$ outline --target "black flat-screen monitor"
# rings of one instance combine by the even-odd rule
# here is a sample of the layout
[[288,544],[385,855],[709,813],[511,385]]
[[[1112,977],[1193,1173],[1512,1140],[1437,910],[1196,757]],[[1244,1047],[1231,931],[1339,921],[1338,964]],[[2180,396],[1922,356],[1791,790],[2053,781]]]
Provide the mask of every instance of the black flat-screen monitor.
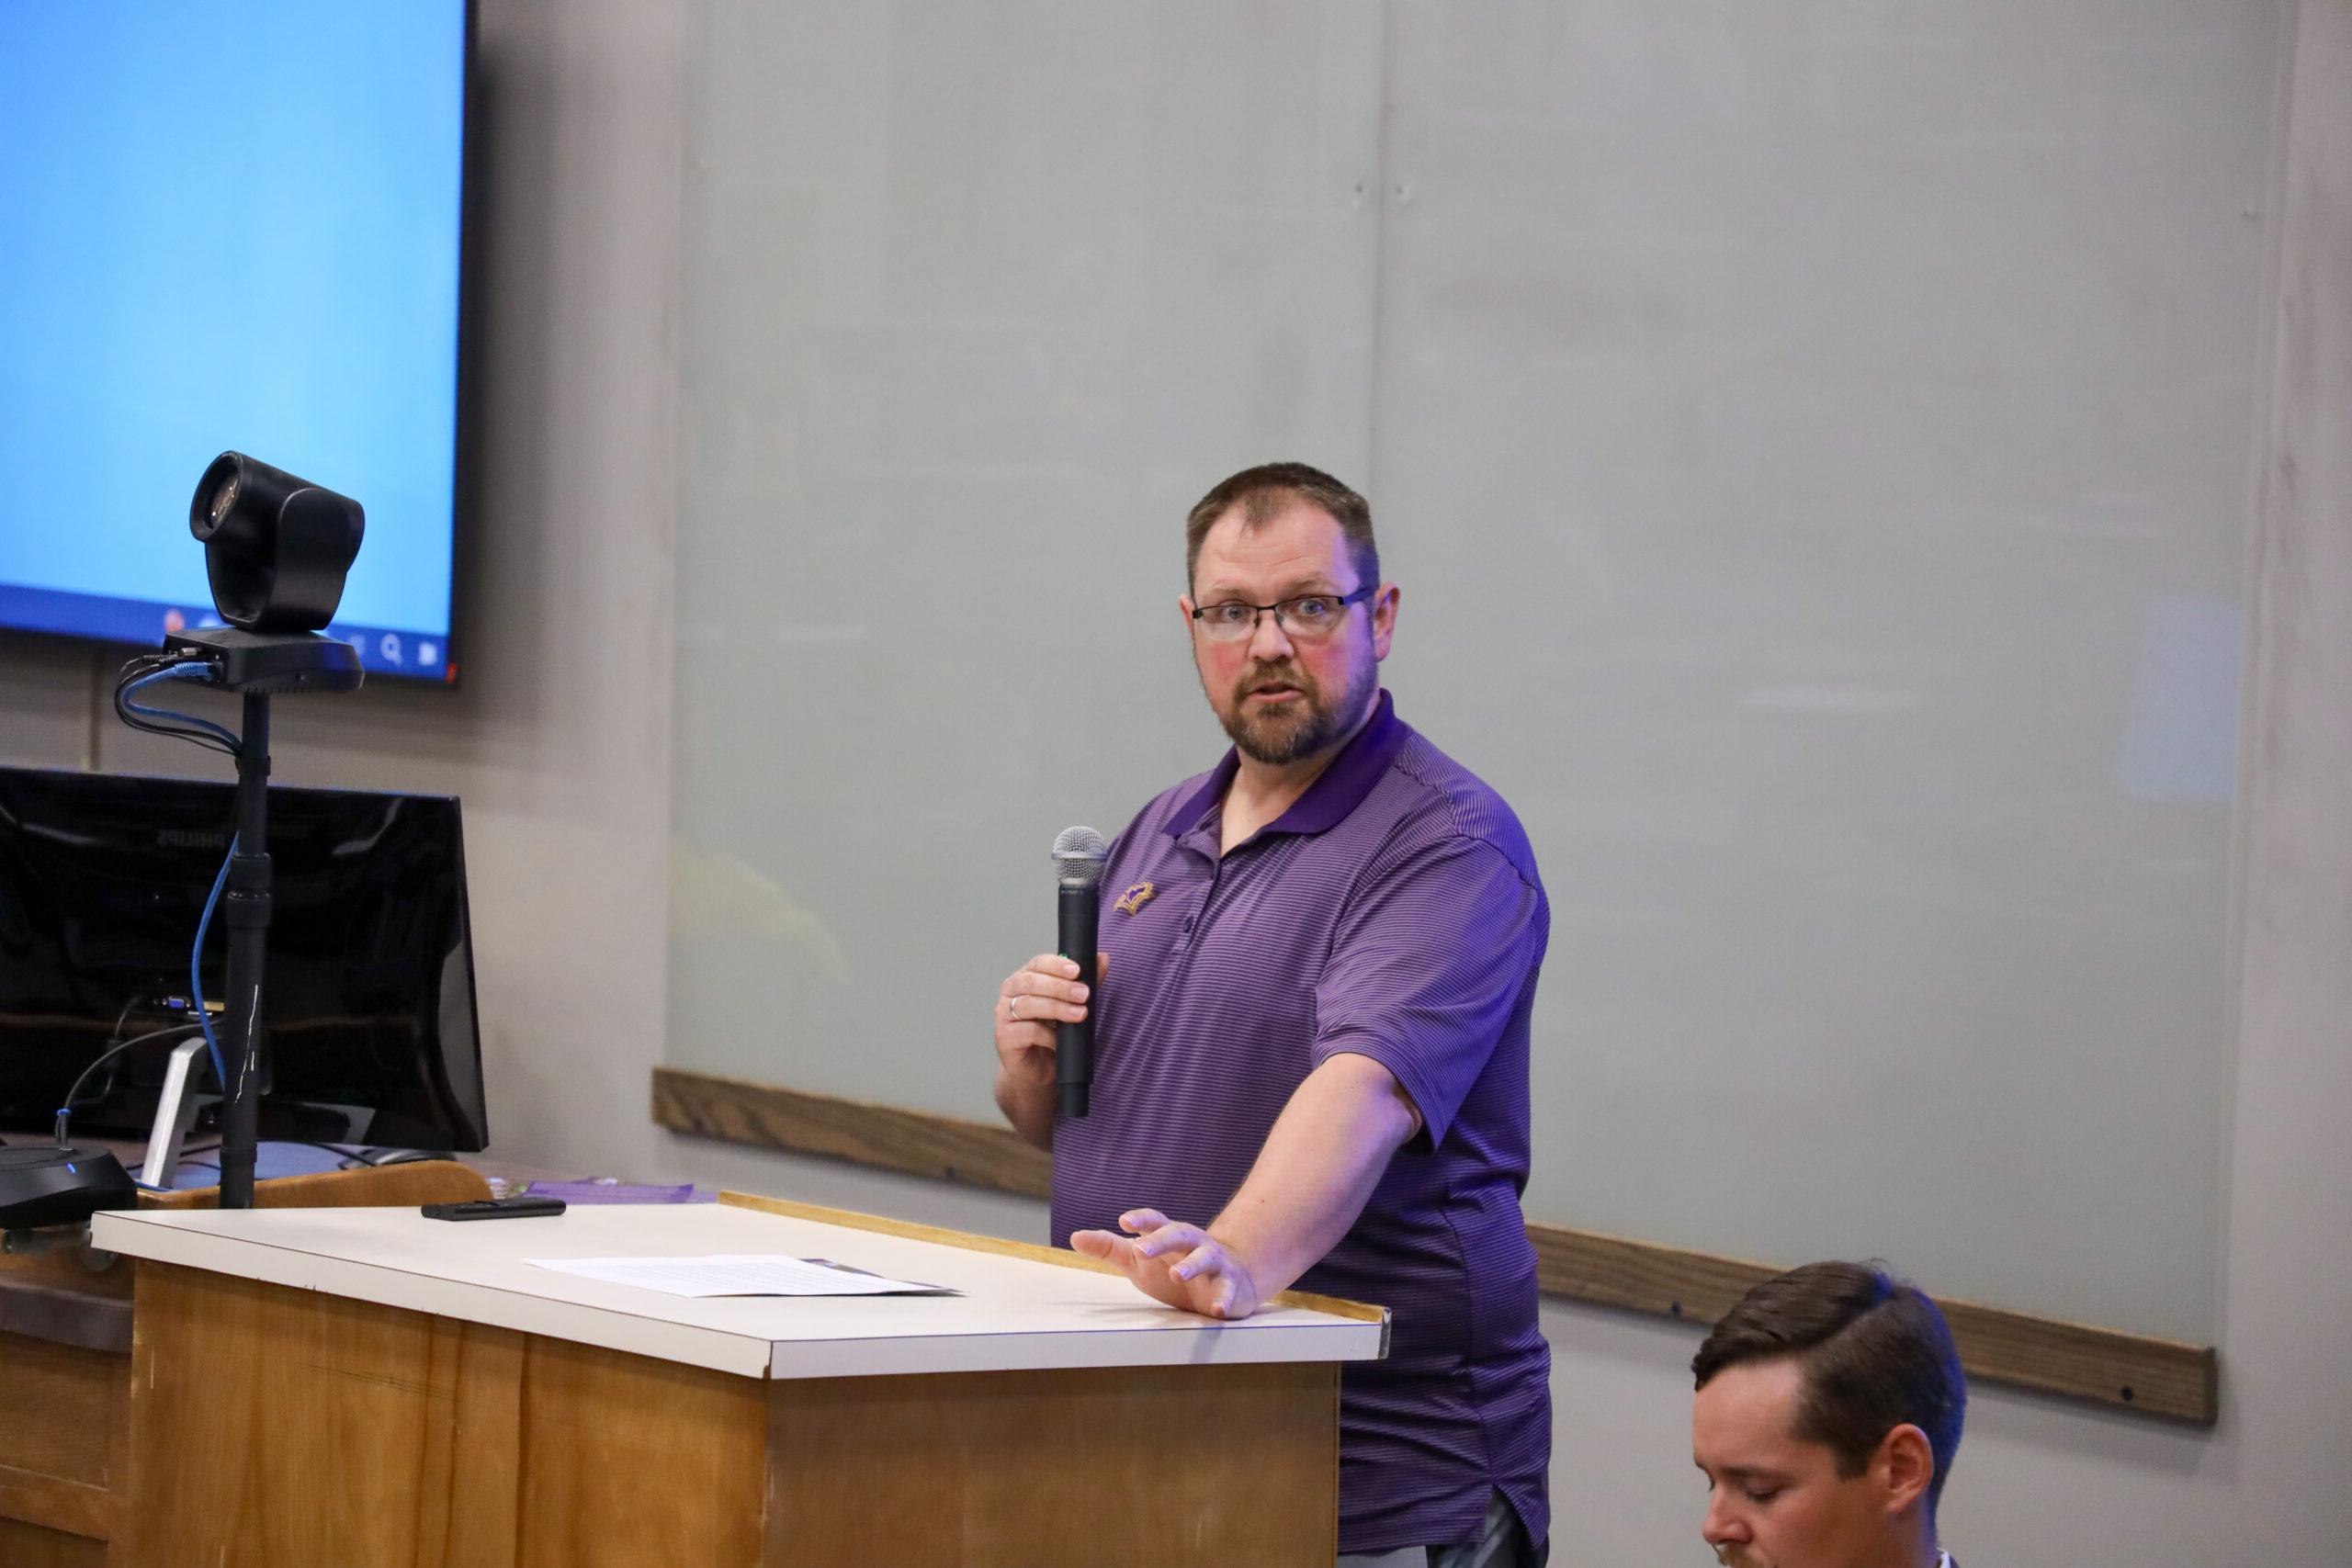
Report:
[[[266,944],[263,1018],[271,1073],[260,1107],[261,1136],[466,1152],[482,1150],[487,1137],[459,813],[455,798],[276,787],[268,791],[268,844],[276,895]],[[233,823],[233,785],[191,781],[0,768],[0,1126],[47,1129],[77,1076],[112,1043],[189,1020],[190,959],[200,917],[226,855]],[[74,1133],[145,1134],[153,1119],[170,1041],[128,1049],[91,1077],[73,1105]],[[198,972],[206,1003],[224,1000],[227,928],[216,909]]]
[[218,621],[187,514],[198,477],[218,452],[238,449],[362,502],[367,534],[331,632],[356,644],[369,677],[453,682],[458,663],[452,643],[470,0],[10,0],[0,7],[0,626],[138,644]]

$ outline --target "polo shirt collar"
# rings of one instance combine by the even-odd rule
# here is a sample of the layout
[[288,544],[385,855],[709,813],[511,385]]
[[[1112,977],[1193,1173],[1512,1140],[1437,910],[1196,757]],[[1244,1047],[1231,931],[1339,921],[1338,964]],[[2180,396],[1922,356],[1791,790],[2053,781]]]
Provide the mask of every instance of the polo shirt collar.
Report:
[[[1405,725],[1395,716],[1392,694],[1382,689],[1374,714],[1295,803],[1261,832],[1317,834],[1341,822],[1367,796],[1400,752],[1408,734]],[[1194,829],[1212,807],[1220,801],[1238,770],[1238,751],[1231,748],[1198,789],[1170,815],[1164,831],[1179,839]]]

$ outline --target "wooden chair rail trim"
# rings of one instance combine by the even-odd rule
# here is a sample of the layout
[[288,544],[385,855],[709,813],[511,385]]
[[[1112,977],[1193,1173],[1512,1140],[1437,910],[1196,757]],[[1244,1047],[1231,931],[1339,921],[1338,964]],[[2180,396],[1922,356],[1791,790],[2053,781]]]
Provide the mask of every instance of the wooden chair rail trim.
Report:
[[[679,1133],[828,1157],[1039,1198],[1049,1194],[1050,1159],[1006,1128],[945,1115],[853,1100],[664,1066],[651,1072],[652,1119]],[[2210,1427],[2219,1416],[2218,1352],[2214,1348],[1962,1301],[1939,1298],[1970,1377]],[[1530,1223],[1542,1290],[1555,1297],[1710,1325],[1752,1285],[1778,1270],[1772,1265],[1554,1225]],[[1077,1267],[1104,1267],[1057,1248],[1031,1247],[1017,1254]],[[845,1224],[870,1218],[784,1203],[774,1211]],[[879,1220],[872,1227],[921,1235],[928,1228]]]

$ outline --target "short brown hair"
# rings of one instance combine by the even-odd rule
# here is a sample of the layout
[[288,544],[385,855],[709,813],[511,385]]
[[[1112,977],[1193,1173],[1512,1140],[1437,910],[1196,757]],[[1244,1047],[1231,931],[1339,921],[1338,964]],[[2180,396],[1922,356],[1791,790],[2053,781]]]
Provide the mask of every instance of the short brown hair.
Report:
[[1832,1261],[1809,1264],[1757,1284],[1716,1324],[1690,1363],[1698,1389],[1728,1367],[1788,1359],[1796,1361],[1804,1382],[1793,1435],[1831,1448],[1842,1476],[1857,1475],[1889,1432],[1903,1423],[1919,1427],[1930,1444],[1935,1470],[1927,1496],[1933,1514],[1960,1442],[1966,1402],[1965,1382],[1947,1324],[1934,1302],[1909,1283],[1892,1277],[1882,1264]]
[[1277,462],[1244,469],[1214,486],[1189,512],[1186,531],[1186,568],[1188,590],[1192,587],[1204,538],[1216,522],[1237,505],[1242,505],[1245,528],[1261,527],[1295,502],[1304,501],[1326,511],[1340,526],[1359,575],[1359,588],[1379,582],[1379,565],[1369,507],[1364,498],[1331,476],[1300,462]]

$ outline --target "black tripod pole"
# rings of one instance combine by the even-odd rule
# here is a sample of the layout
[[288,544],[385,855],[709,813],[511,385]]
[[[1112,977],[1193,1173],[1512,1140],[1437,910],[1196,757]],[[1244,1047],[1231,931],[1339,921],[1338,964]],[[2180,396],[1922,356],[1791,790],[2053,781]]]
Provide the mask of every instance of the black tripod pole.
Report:
[[243,735],[237,762],[237,847],[231,863],[224,900],[228,948],[226,1027],[220,1037],[227,1071],[220,1161],[220,1208],[252,1207],[259,1096],[268,1078],[259,1006],[264,978],[266,935],[271,918],[272,875],[266,839],[266,791],[269,770],[269,696],[249,689],[243,694]]

